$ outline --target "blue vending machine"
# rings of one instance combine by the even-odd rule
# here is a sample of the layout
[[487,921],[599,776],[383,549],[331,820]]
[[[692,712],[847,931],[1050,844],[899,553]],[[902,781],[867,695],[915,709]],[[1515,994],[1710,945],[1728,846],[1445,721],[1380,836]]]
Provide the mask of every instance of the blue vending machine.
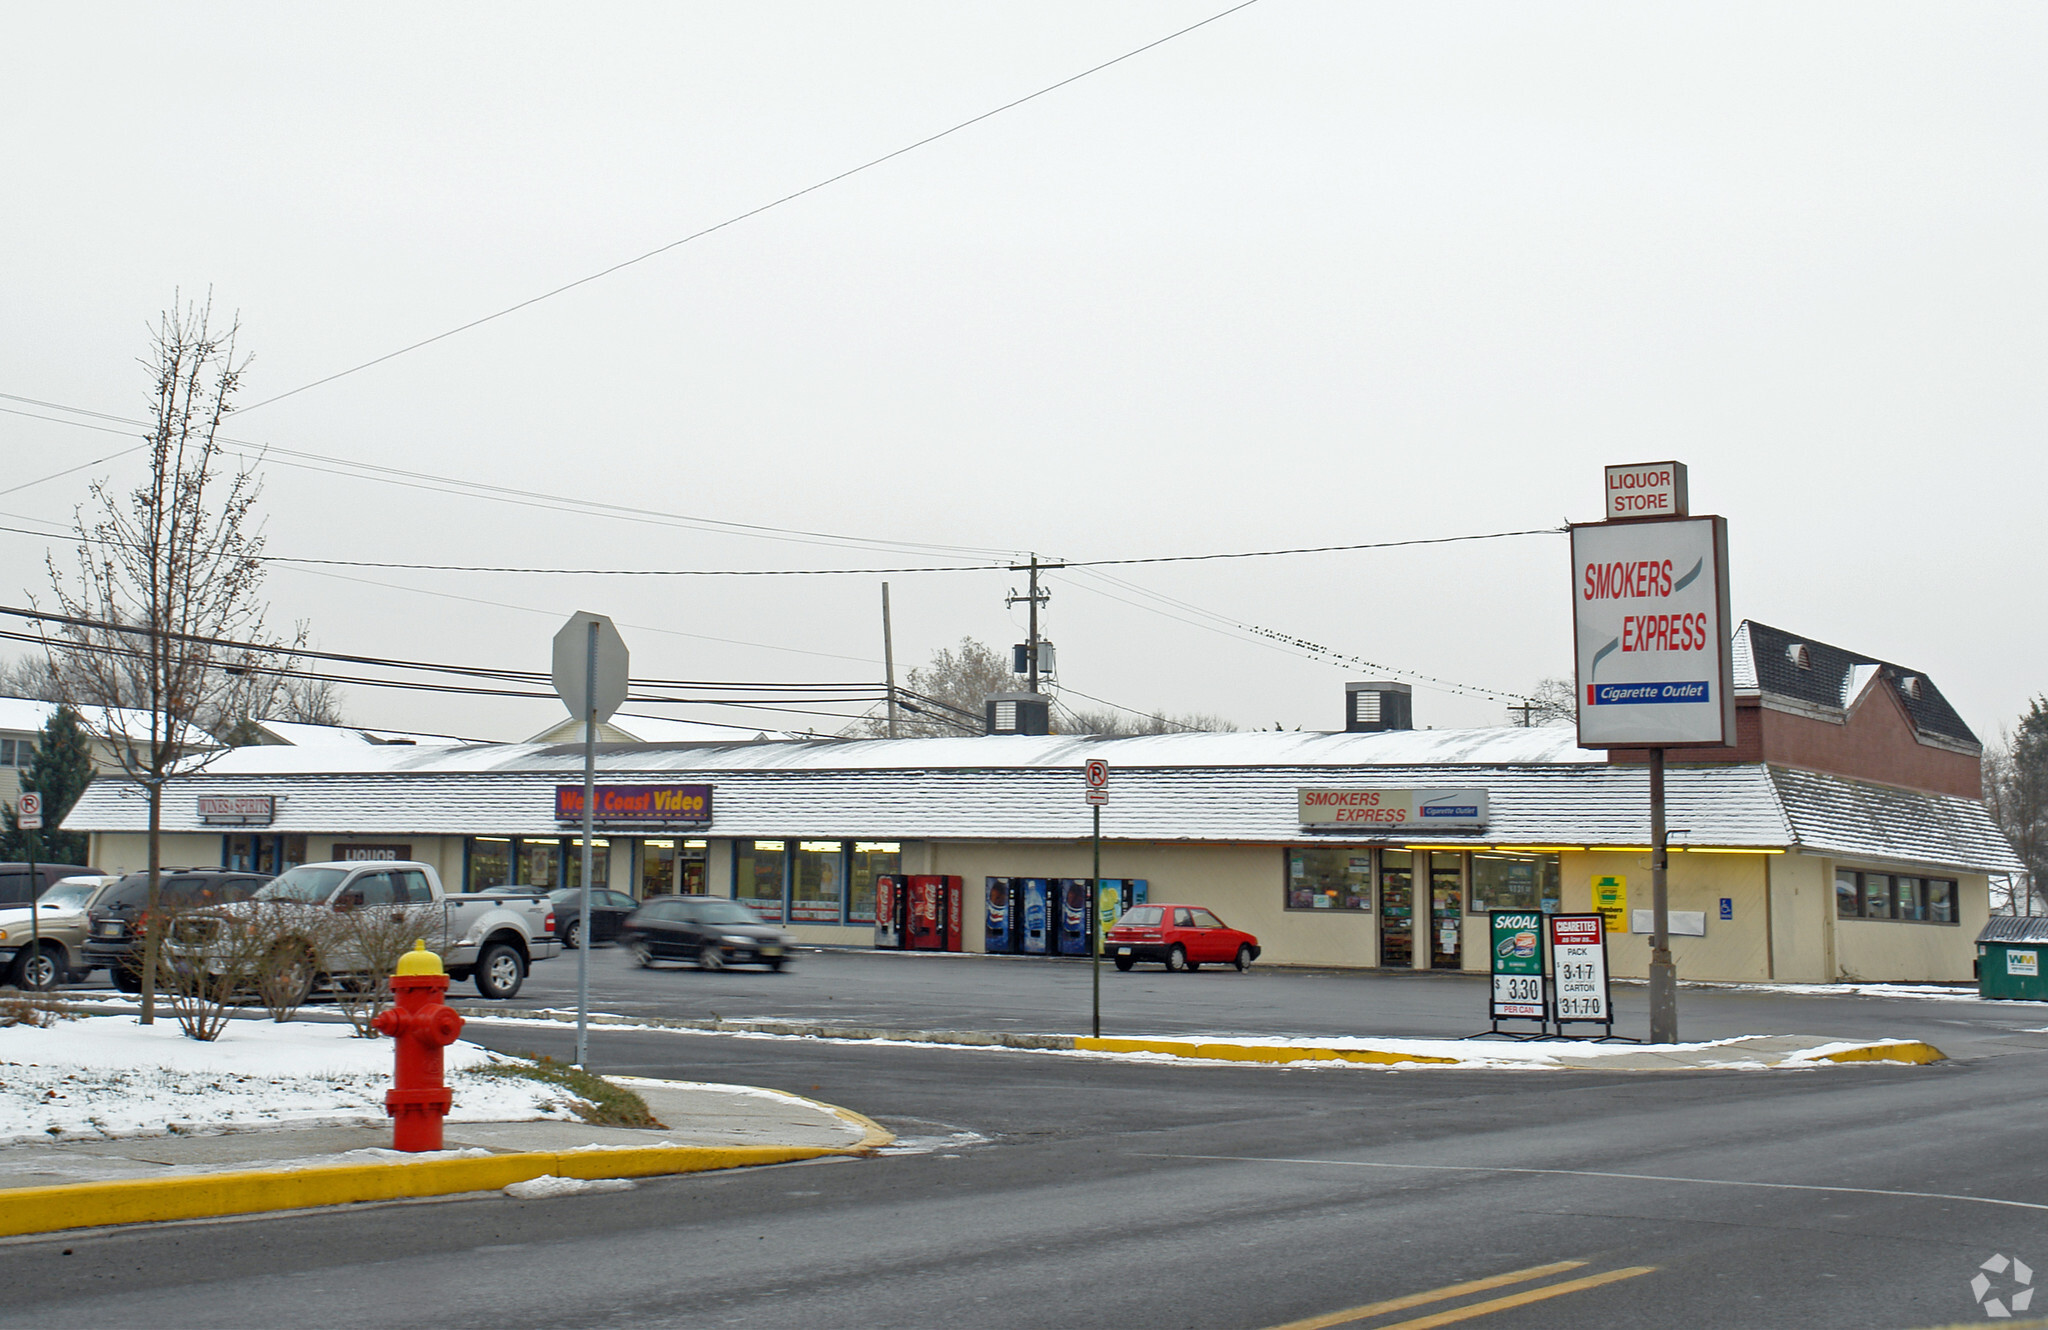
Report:
[[1012,908],[1012,878],[987,877],[986,883],[985,926],[985,949],[988,953],[1003,954],[1014,952],[1020,940],[1020,929],[1016,926],[1018,915]]
[[1013,898],[1020,905],[1021,933],[1021,953],[1043,956],[1051,950],[1052,932],[1052,883],[1046,879],[1020,879],[1020,898]]
[[1092,881],[1088,879],[1057,879],[1055,897],[1058,903],[1056,926],[1056,954],[1071,956],[1089,955],[1089,899],[1092,892]]

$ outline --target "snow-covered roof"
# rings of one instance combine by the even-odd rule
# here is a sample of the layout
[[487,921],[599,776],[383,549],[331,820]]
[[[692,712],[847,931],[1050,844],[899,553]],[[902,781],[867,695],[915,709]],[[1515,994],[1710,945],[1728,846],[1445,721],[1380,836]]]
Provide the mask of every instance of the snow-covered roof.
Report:
[[436,746],[483,742],[454,736],[275,720],[262,720],[255,723],[282,744],[304,747],[311,746],[427,745]]
[[[615,741],[653,743],[710,743],[731,744],[744,742],[793,740],[809,737],[791,732],[761,729],[672,718],[618,713],[600,726],[600,737]],[[581,742],[581,722],[566,716],[530,738],[533,743]]]
[[[149,742],[152,716],[149,711],[121,708],[82,707],[77,709],[85,729],[96,738],[116,735],[129,742]],[[45,727],[58,707],[56,703],[32,699],[0,697],[0,732],[35,733]],[[203,749],[217,747],[217,741],[200,729],[187,725],[181,728],[183,747]]]
[[[598,750],[602,778],[706,782],[716,786],[710,836],[934,840],[1085,838],[1091,822],[1079,786],[1081,763],[1098,755],[1112,764],[1110,825],[1120,841],[1279,843],[1302,841],[1296,792],[1302,788],[1476,786],[1488,791],[1491,818],[1483,833],[1426,837],[1447,845],[1647,845],[1647,770],[1608,764],[1572,745],[1570,729],[1350,734],[1262,733],[1099,739],[1024,736],[731,745],[607,745]],[[275,747],[235,749],[206,772],[176,781],[165,795],[165,830],[198,832],[196,793],[275,796],[273,832],[408,835],[555,836],[554,786],[580,776],[580,746],[526,744],[447,749],[328,748],[322,769],[306,771],[305,750]],[[2015,861],[1980,802],[1756,765],[1715,764],[1672,769],[1666,782],[1669,820],[1688,829],[1675,845],[1795,849],[1983,871],[2008,871]],[[136,787],[102,780],[90,787],[65,822],[70,830],[128,831],[142,828],[146,806]],[[1418,832],[1358,839],[1420,841]]]

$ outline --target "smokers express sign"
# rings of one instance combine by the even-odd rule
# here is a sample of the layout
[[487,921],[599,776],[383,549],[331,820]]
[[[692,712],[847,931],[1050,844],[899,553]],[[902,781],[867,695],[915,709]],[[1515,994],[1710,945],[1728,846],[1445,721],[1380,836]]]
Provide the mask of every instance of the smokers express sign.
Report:
[[1574,525],[1571,529],[1579,744],[1587,748],[1644,747],[1730,744],[1735,738],[1725,518],[1700,517]]

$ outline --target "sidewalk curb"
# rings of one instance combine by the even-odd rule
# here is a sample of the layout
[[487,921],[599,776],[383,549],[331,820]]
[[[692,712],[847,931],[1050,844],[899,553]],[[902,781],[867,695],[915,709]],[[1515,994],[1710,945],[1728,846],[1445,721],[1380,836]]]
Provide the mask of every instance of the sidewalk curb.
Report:
[[1150,1053],[1193,1059],[1284,1064],[1305,1061],[1332,1060],[1366,1064],[1432,1064],[1457,1065],[1457,1059],[1411,1053],[1366,1049],[1338,1049],[1303,1046],[1245,1045],[1159,1039],[1092,1038],[1075,1036],[1072,1043],[1076,1051]]
[[1819,1055],[1816,1059],[1839,1063],[1866,1062],[1895,1062],[1914,1065],[1927,1065],[1947,1060],[1946,1055],[1933,1046],[1920,1041],[1896,1041],[1876,1043]]
[[865,1154],[870,1146],[848,1148],[747,1146],[739,1147],[674,1146],[515,1153],[480,1157],[228,1172],[11,1189],[0,1212],[0,1238],[111,1225],[216,1217],[488,1191],[546,1175],[589,1180],[659,1176],[791,1162],[827,1156]]

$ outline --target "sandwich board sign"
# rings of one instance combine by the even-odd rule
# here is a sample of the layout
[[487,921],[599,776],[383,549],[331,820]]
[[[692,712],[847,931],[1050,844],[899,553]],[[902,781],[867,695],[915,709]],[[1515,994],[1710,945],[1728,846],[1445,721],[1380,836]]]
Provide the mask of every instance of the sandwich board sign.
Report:
[[1554,1018],[1559,1029],[1572,1022],[1599,1023],[1612,1033],[1613,1016],[1605,944],[1604,917],[1600,914],[1551,915],[1547,919],[1554,977]]
[[1534,911],[1489,911],[1491,947],[1491,992],[1489,1014],[1495,1033],[1499,1033],[1499,1022],[1505,1019],[1546,1022],[1549,1012],[1544,975],[1544,916]]

